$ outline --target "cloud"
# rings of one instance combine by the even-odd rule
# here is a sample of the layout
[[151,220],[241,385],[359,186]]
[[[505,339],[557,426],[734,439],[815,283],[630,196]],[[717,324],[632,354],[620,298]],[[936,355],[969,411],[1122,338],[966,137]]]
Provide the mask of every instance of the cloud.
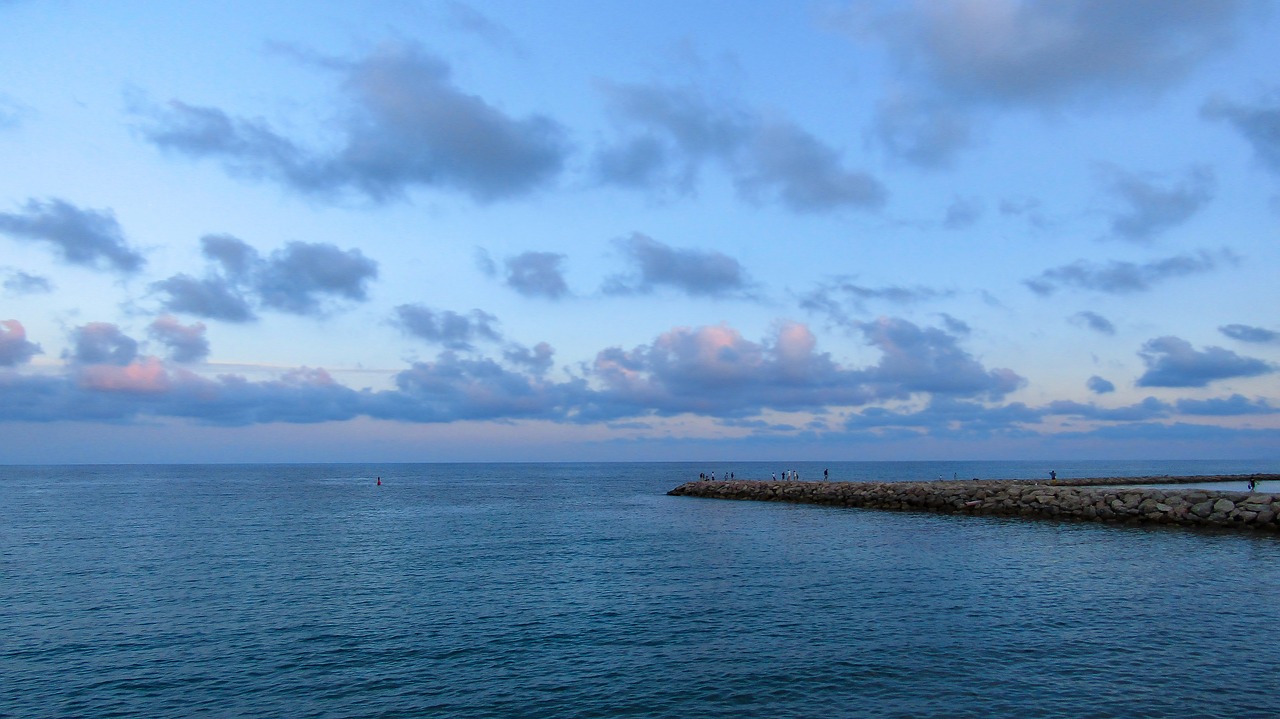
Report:
[[456,29],[479,38],[495,48],[519,55],[525,54],[520,44],[509,29],[472,7],[463,3],[450,1],[446,3],[444,8],[447,23]]
[[673,288],[692,296],[726,297],[747,295],[752,285],[743,266],[735,259],[719,252],[674,248],[640,233],[634,233],[628,237],[616,240],[615,244],[634,268],[631,273],[612,276],[605,281],[604,290],[607,294],[648,294],[661,287]]
[[1226,336],[1239,341],[1254,343],[1275,343],[1280,342],[1280,332],[1259,327],[1240,324],[1230,324],[1218,328],[1220,332]]
[[1106,171],[1110,191],[1125,208],[1112,214],[1111,228],[1116,237],[1135,242],[1146,242],[1163,232],[1185,222],[1212,199],[1215,184],[1212,169],[1198,165],[1189,170],[1184,179],[1176,183],[1158,184],[1158,176],[1129,173],[1113,168]]
[[793,123],[773,121],[764,123],[753,135],[748,151],[749,162],[735,180],[741,194],[754,201],[771,192],[790,210],[801,213],[830,211],[845,208],[872,210],[884,206],[888,193],[882,184],[868,173],[844,168],[839,153]]
[[6,292],[13,295],[23,295],[53,292],[53,285],[48,278],[34,275],[18,270],[8,270],[2,285]]
[[780,326],[771,340],[761,343],[750,342],[730,327],[676,328],[659,336],[652,343],[629,350],[613,347],[598,352],[590,374],[604,386],[588,418],[605,419],[646,414],[672,415],[688,412],[723,417],[751,416],[765,408],[795,410],[829,405],[861,405],[874,398],[864,385],[862,373],[840,367],[825,353],[816,352],[816,340],[805,326],[792,323]]
[[1030,226],[1041,231],[1050,225],[1050,219],[1046,217],[1042,209],[1043,204],[1040,199],[1023,197],[1024,198],[1008,198],[1002,199],[999,205],[999,212],[1006,217],[1020,217],[1025,219]]
[[119,225],[111,211],[81,209],[61,199],[54,198],[44,201],[29,199],[20,213],[0,213],[0,232],[21,239],[43,241],[53,245],[58,254],[68,263],[91,267],[100,267],[130,274],[140,269],[146,262],[140,253],[128,247]]
[[1229,0],[1134,0],[1118,3],[1089,0],[1059,0],[1052,2],[1025,2],[1017,0],[932,0],[909,3],[885,2],[857,28],[861,34],[887,43],[903,74],[941,96],[965,103],[1051,107],[1080,102],[1094,102],[1120,94],[1157,92],[1180,82],[1199,62],[1230,44],[1246,2]]
[[557,253],[529,251],[505,260],[506,277],[505,284],[526,297],[539,297],[556,300],[566,296],[569,292],[561,266],[566,256]]
[[[854,316],[863,313],[870,302],[883,302],[894,305],[908,305],[948,297],[954,293],[923,287],[911,287],[895,286],[873,287],[858,284],[851,277],[838,277],[821,285],[799,298],[800,307],[809,311],[824,315],[831,321],[840,325],[855,325]],[[952,318],[946,318],[954,329],[964,326],[964,330],[956,333],[967,333],[967,325]]]
[[513,344],[504,349],[503,356],[511,364],[522,367],[536,375],[543,376],[553,365],[554,350],[547,342],[541,342],[531,348]]
[[1206,118],[1226,121],[1250,144],[1259,163],[1271,172],[1280,173],[1280,92],[1273,92],[1258,103],[1250,105],[1231,102],[1222,98],[1211,99],[1203,106],[1202,113]]
[[0,92],[0,130],[12,130],[21,126],[27,116],[31,114],[32,110]]
[[252,305],[298,315],[319,316],[326,312],[332,300],[363,301],[367,299],[367,284],[378,275],[376,262],[364,256],[358,249],[342,250],[331,244],[291,242],[264,259],[255,249],[237,238],[226,235],[210,235],[202,238],[202,251],[214,269],[203,279],[179,274],[153,284],[152,289],[168,295],[162,302],[164,310],[235,322],[245,322],[256,318]]
[[923,408],[916,410],[895,411],[873,406],[851,415],[844,423],[844,429],[859,433],[874,432],[875,439],[889,439],[916,440],[922,435],[959,439],[978,439],[996,436],[1025,436],[1035,434],[1022,426],[1038,423],[1044,414],[1021,403],[992,407],[977,402],[946,397],[933,397]]
[[1258,398],[1251,400],[1239,394],[1234,394],[1227,398],[1217,398],[1205,400],[1195,400],[1183,399],[1176,402],[1177,409],[1181,414],[1211,416],[1233,416],[1274,414],[1280,412],[1280,408],[1274,407],[1265,398]]
[[256,287],[262,304],[266,307],[301,315],[311,315],[321,312],[323,298],[338,297],[353,301],[364,301],[367,297],[366,283],[377,276],[377,263],[367,258],[357,249],[342,250],[328,243],[304,243],[295,241],[276,251],[258,268]]
[[944,219],[943,226],[949,230],[965,229],[975,224],[982,215],[982,202],[975,198],[964,198],[956,197],[948,207]]
[[464,359],[446,350],[437,361],[416,363],[395,377],[398,394],[377,396],[373,409],[375,416],[422,421],[544,419],[560,421],[570,416],[588,393],[585,383],[579,379],[558,383],[510,370],[489,359]]
[[1111,393],[1115,391],[1115,385],[1111,382],[1099,376],[1095,375],[1089,378],[1086,383],[1087,388],[1094,393],[1099,395]]
[[346,104],[339,121],[335,152],[327,154],[305,149],[260,121],[232,118],[220,110],[173,101],[164,109],[139,110],[152,120],[141,135],[155,146],[192,157],[220,159],[236,174],[270,179],[302,193],[323,196],[351,190],[378,202],[399,198],[415,186],[458,191],[482,203],[524,195],[552,182],[559,175],[570,148],[561,125],[542,115],[514,119],[477,96],[462,91],[453,84],[449,65],[410,43],[385,45],[356,61],[326,60],[318,64],[339,75]]
[[977,113],[990,109],[1025,108],[1056,111],[1064,107],[1094,109],[1112,100],[1155,95],[1181,82],[1202,60],[1230,45],[1248,0],[1189,0],[1172,3],[1150,0],[1114,3],[1095,0],[921,0],[854,4],[836,22],[859,40],[885,43],[897,67],[896,83],[877,109],[872,135],[892,156],[925,169],[948,167],[958,153],[976,139]]
[[1099,333],[1107,335],[1116,335],[1116,329],[1113,323],[1106,318],[1092,311],[1081,311],[1072,317],[1073,321]]
[[967,114],[936,100],[927,100],[915,95],[901,92],[889,96],[877,106],[872,136],[893,157],[915,166],[926,169],[937,169],[951,167],[958,152],[968,146],[973,138],[972,122]]
[[224,275],[237,281],[245,280],[260,266],[260,259],[257,251],[242,240],[230,235],[219,235],[211,234],[201,238],[202,253],[206,258],[219,264]]
[[1173,409],[1169,404],[1149,396],[1141,402],[1130,406],[1114,408],[1101,408],[1094,405],[1068,401],[1052,401],[1043,409],[1044,415],[1072,416],[1084,419],[1112,422],[1133,422],[1146,421],[1168,417]]
[[1166,336],[1149,340],[1139,353],[1148,369],[1138,380],[1136,385],[1144,387],[1204,387],[1214,380],[1257,376],[1274,372],[1276,367],[1260,359],[1243,357],[1221,347],[1209,347],[1202,351],[1196,351],[1188,341],[1176,337]]
[[1026,381],[1010,369],[988,370],[969,354],[960,348],[955,337],[935,328],[921,328],[909,321],[893,318],[881,318],[876,321],[857,324],[866,340],[882,352],[880,363],[866,371],[866,380],[878,386],[877,395],[882,398],[899,398],[914,393],[933,393],[969,397],[999,398],[1021,387]]
[[752,202],[776,201],[796,213],[827,212],[842,209],[876,210],[885,204],[887,193],[880,182],[865,172],[846,168],[839,152],[789,120],[778,118],[767,119],[727,101],[713,102],[695,88],[675,88],[654,84],[600,83],[608,111],[626,135],[599,149],[593,163],[600,182],[623,187],[686,194],[695,190],[701,167],[713,161],[728,171],[741,197]]
[[162,301],[163,308],[167,311],[232,322],[244,322],[255,320],[256,316],[247,299],[236,286],[223,277],[210,277],[198,279],[185,274],[179,274],[153,284],[152,289],[166,294],[167,298]]
[[24,326],[19,321],[13,319],[0,321],[0,367],[12,367],[28,362],[33,355],[44,353],[40,346],[27,340]]
[[1047,296],[1065,288],[1076,288],[1112,294],[1126,294],[1148,291],[1155,285],[1170,279],[1205,273],[1217,269],[1222,262],[1233,264],[1237,261],[1236,255],[1224,250],[1217,253],[1201,251],[1194,255],[1178,255],[1141,264],[1124,261],[1116,261],[1100,264],[1084,260],[1043,271],[1038,277],[1023,281],[1031,290],[1040,295]]
[[73,349],[64,355],[77,364],[110,364],[120,366],[128,365],[134,361],[138,353],[138,342],[125,335],[115,324],[100,322],[92,322],[72,330]]
[[175,318],[167,315],[156,318],[148,328],[149,335],[167,347],[171,360],[181,363],[190,363],[202,361],[208,356],[210,349],[206,335],[206,326],[199,321],[190,325],[183,325]]
[[434,310],[420,305],[406,304],[395,307],[395,321],[406,333],[432,343],[436,343],[453,350],[473,350],[475,342],[480,340],[500,341],[500,334],[492,327],[497,320],[495,316],[477,309],[465,315],[447,310]]

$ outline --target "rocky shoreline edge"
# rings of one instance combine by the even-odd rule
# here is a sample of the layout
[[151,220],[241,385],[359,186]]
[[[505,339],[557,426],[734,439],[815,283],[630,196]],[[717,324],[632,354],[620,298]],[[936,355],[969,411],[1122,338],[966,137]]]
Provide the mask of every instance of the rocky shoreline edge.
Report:
[[1280,474],[1225,475],[1063,479],[1044,481],[1020,479],[1000,480],[951,480],[892,482],[824,482],[752,480],[691,481],[669,491],[667,495],[725,499],[788,502],[875,509],[1121,523],[1214,527],[1280,533],[1280,494],[1200,488],[1155,488],[1134,485],[1202,484],[1215,482],[1280,481]]

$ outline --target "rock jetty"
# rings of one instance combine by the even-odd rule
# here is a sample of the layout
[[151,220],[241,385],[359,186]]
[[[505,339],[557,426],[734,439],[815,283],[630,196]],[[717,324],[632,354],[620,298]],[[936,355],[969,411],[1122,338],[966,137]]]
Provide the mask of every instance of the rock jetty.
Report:
[[1231,491],[1198,487],[1158,488],[1137,485],[1206,484],[1215,482],[1280,481],[1280,473],[1224,476],[1062,479],[1045,482],[1033,480],[996,480],[881,482],[822,482],[750,480],[692,481],[671,490],[668,495],[726,499],[791,502],[874,509],[1127,523],[1219,527],[1280,533],[1280,494]]

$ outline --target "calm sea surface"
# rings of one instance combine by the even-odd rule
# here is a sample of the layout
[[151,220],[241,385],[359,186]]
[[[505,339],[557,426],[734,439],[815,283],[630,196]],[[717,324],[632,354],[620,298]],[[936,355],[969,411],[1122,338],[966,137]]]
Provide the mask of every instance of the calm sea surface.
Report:
[[1280,537],[666,497],[665,491],[703,471],[757,478],[794,468],[805,478],[887,480],[962,477],[1122,476],[1277,471],[1277,462],[920,463],[512,464],[0,467],[0,717],[1263,717],[1280,715]]

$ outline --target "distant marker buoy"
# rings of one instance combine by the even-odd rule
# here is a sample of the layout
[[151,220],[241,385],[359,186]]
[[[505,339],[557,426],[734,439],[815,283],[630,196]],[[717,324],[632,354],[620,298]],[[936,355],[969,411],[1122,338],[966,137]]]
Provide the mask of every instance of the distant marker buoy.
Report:
[[381,486],[381,481],[380,477],[378,477],[376,482],[377,486]]

